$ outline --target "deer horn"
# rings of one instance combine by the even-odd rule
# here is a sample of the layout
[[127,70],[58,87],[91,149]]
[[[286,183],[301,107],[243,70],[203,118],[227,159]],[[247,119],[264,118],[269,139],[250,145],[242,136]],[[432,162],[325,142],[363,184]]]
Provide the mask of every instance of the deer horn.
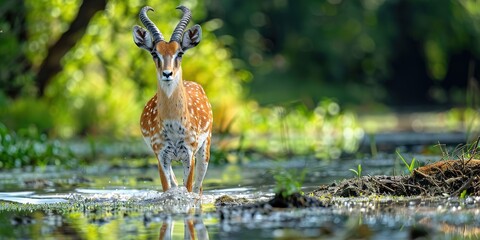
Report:
[[186,7],[181,5],[176,8],[182,11],[183,13],[183,15],[180,21],[177,25],[173,33],[170,41],[175,41],[179,43],[181,43],[181,40],[185,29],[192,17],[190,9],[189,9]]
[[147,13],[148,10],[154,11],[154,9],[153,8],[149,6],[146,6],[142,8],[139,14],[139,17],[144,26],[146,27],[148,31],[152,34],[153,38],[155,44],[161,41],[164,41],[164,38],[162,34],[152,21],[148,18]]

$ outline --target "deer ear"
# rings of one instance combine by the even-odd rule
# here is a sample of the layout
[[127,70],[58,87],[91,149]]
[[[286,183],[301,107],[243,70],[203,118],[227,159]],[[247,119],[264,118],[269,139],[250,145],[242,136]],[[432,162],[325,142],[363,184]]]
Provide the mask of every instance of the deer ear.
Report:
[[136,24],[133,28],[133,39],[135,43],[138,47],[142,48],[150,52],[152,51],[153,47],[153,42],[150,34],[148,31],[137,25]]
[[202,31],[200,25],[196,24],[191,28],[186,31],[183,36],[182,45],[182,50],[185,51],[189,49],[194,47],[200,43],[202,36]]

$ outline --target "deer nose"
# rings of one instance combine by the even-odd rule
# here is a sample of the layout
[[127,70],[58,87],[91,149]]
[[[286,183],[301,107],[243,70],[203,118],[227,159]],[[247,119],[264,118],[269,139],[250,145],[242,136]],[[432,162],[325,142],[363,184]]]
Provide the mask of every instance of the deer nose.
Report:
[[170,70],[164,70],[162,73],[163,77],[167,79],[168,79],[173,76],[173,72]]

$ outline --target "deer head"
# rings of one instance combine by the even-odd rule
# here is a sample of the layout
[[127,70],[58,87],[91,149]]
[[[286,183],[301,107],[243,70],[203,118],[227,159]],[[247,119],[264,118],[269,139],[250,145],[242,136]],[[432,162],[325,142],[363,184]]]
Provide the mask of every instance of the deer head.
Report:
[[133,38],[136,45],[150,52],[156,65],[158,85],[169,98],[182,80],[182,73],[181,62],[183,54],[189,49],[194,47],[201,41],[202,33],[200,25],[195,25],[185,32],[185,29],[191,19],[191,12],[186,6],[179,6],[176,8],[182,11],[183,15],[180,21],[177,25],[173,33],[169,42],[166,42],[162,34],[153,22],[147,17],[147,11],[151,10],[154,11],[152,7],[146,6],[141,9],[139,16],[140,20],[147,29],[145,29],[137,25],[133,27]]

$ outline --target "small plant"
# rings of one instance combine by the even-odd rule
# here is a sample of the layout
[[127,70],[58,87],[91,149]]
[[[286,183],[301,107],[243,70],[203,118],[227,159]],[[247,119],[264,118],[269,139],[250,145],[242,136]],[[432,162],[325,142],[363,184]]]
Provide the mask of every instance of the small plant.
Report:
[[399,152],[398,149],[396,152],[397,154],[403,162],[410,173],[413,173],[413,171],[415,168],[417,164],[416,161],[415,156],[410,163],[407,163],[407,162],[404,158]]
[[462,191],[459,197],[461,199],[465,199],[467,196],[467,190],[466,189]]
[[352,169],[348,169],[351,171],[355,173],[358,178],[360,178],[362,175],[362,168],[361,164],[358,164],[357,169],[358,170]]
[[302,193],[301,188],[306,174],[306,170],[304,169],[300,171],[289,170],[289,171],[282,169],[277,169],[274,173],[274,177],[276,184],[274,190],[276,194],[280,194],[284,198],[289,196],[295,193]]

